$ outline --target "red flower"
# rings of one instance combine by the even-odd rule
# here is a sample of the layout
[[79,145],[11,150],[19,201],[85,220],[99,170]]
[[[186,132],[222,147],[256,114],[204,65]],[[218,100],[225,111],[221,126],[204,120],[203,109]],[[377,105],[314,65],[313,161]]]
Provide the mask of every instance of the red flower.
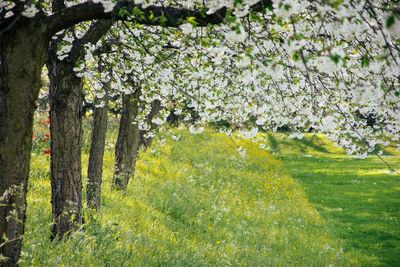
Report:
[[48,134],[44,135],[48,138],[51,136]]
[[48,119],[47,122],[47,124],[50,124],[50,119]]
[[47,123],[42,124],[45,126],[47,126]]
[[36,139],[35,138],[35,136],[32,136],[32,140]]
[[51,150],[50,152],[50,149],[46,149],[44,152],[46,153],[44,154],[50,154]]

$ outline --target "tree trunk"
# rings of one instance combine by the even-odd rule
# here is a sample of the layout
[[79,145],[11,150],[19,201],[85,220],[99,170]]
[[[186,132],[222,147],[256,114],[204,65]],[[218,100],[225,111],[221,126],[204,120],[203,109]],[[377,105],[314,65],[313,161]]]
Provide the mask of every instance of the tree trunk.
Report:
[[[87,174],[86,195],[86,199],[87,207],[91,209],[100,210],[101,198],[102,170],[107,127],[108,109],[108,103],[107,103],[102,107],[95,107],[99,102],[97,98],[95,100],[95,105],[93,115],[93,125],[89,158],[88,169]],[[106,95],[103,100],[104,101],[108,102],[108,97],[106,92]],[[105,87],[110,86],[110,84],[106,84]]]
[[83,37],[73,42],[71,50],[68,55],[64,60],[60,61],[57,55],[58,47],[61,42],[61,38],[53,39],[48,54],[48,64],[50,83],[50,116],[51,124],[50,128],[51,132],[51,176],[52,198],[52,213],[53,219],[52,238],[58,235],[60,238],[71,231],[77,228],[82,222],[81,210],[82,204],[81,150],[82,126],[83,78],[77,77],[73,69],[81,58],[84,57],[86,51],[84,45],[88,43],[95,43],[108,31],[112,24],[111,20],[107,21],[99,20],[91,26]]
[[[146,120],[148,125],[150,125],[150,129],[149,131],[152,131],[156,129],[158,125],[152,122],[153,118],[162,110],[161,103],[159,100],[154,100],[151,105],[151,109],[149,114],[147,115]],[[143,146],[146,149],[151,146],[151,145],[153,138],[151,137],[145,137],[145,136],[148,131],[145,130],[140,130],[140,142],[139,146]]]
[[59,61],[56,54],[58,42],[53,40],[48,55],[49,55],[48,66],[50,82],[50,118],[51,122],[50,126],[51,136],[51,163],[52,213],[53,222],[52,233],[52,238],[58,235],[60,237],[69,232],[77,228],[82,222],[81,212],[82,202],[81,153],[82,121],[82,90],[83,86],[82,79],[76,76],[73,70],[75,66],[75,61],[70,62],[66,60]]
[[137,116],[139,107],[138,103],[139,99],[140,91],[136,90],[135,94],[123,95],[122,112],[120,122],[120,127],[115,152],[115,171],[113,181],[113,189],[125,191],[127,187],[130,177],[133,176],[135,169],[135,165],[139,147],[140,140],[140,136],[138,124],[134,123]]
[[35,107],[35,100],[37,99],[40,87],[40,77],[43,64],[43,54],[47,46],[46,37],[42,28],[32,23],[18,28],[18,30],[11,29],[3,34],[0,39],[0,169],[0,259],[0,266],[16,266],[19,259],[22,243],[22,237],[24,230],[27,186],[30,164],[30,156],[33,126],[33,118]]

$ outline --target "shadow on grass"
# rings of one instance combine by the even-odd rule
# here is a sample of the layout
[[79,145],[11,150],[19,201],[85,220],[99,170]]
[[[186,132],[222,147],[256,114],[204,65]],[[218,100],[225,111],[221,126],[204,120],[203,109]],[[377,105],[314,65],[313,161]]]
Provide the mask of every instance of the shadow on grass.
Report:
[[283,134],[284,138],[280,138],[273,134],[267,133],[269,144],[273,152],[289,153],[298,153],[305,154],[318,152],[316,153],[332,153],[324,147],[326,144],[326,140],[316,135],[306,136],[301,139],[291,139],[284,135]]
[[312,138],[304,138],[298,141],[300,143],[306,148],[311,148],[316,151],[322,153],[331,153],[327,149],[323,147],[324,141],[323,139],[315,135],[314,135],[310,137]]
[[269,133],[267,133],[269,144],[272,150],[272,151],[276,152],[280,152],[280,147],[279,149],[278,143],[274,135],[273,135]]

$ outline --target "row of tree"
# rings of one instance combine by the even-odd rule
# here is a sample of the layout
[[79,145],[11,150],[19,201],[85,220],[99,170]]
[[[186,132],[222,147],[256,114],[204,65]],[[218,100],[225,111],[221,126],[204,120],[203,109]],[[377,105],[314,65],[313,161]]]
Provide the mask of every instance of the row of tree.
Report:
[[[189,130],[195,134],[203,129],[202,122],[226,120],[236,125],[244,137],[256,138],[257,128],[249,124],[250,119],[261,128],[275,130],[285,125],[293,132],[290,136],[300,138],[304,130],[311,128],[326,133],[349,152],[364,156],[379,144],[400,143],[400,95],[399,80],[400,44],[399,33],[400,9],[397,1],[353,0],[349,1],[249,0],[206,1],[112,0],[87,1],[41,0],[0,1],[0,252],[3,258],[2,265],[11,266],[18,264],[24,227],[33,119],[40,88],[42,68],[46,63],[50,80],[51,160],[52,210],[54,224],[52,234],[61,236],[82,224],[81,175],[82,92],[85,82],[94,90],[94,124],[87,186],[89,207],[100,208],[101,160],[104,146],[107,100],[117,94],[122,94],[122,112],[120,130],[117,142],[116,171],[113,182],[115,189],[124,190],[134,169],[135,156],[140,145],[148,145],[152,136],[152,130],[166,121],[165,109],[173,109],[179,116],[185,106],[195,111],[196,121],[187,113],[182,119],[193,122]],[[375,119],[373,124],[367,122],[372,113]]]
[[[137,23],[153,25],[157,24],[176,27],[189,16],[196,16],[204,20],[204,25],[215,18],[211,15],[204,18],[199,12],[185,9],[151,6],[146,8],[129,1],[122,1],[115,3],[112,12],[105,12],[105,5],[89,1],[69,6],[62,0],[55,0],[50,3],[50,14],[46,14],[44,10],[45,1],[2,1],[1,24],[0,115],[0,171],[1,175],[0,192],[1,199],[0,212],[0,238],[1,266],[13,266],[17,265],[21,248],[24,229],[26,202],[26,194],[29,171],[30,153],[33,119],[33,115],[40,87],[40,73],[45,62],[48,66],[50,79],[51,155],[52,210],[54,225],[52,233],[62,235],[73,229],[82,222],[80,210],[81,206],[81,132],[82,78],[77,76],[73,70],[77,62],[85,56],[85,44],[97,42],[109,29],[114,19],[128,19],[128,15],[135,10],[142,10],[145,15],[137,19]],[[125,188],[135,160],[131,156],[139,144],[131,145],[125,138],[139,133],[134,128],[129,118],[123,123],[118,140],[119,151],[128,150],[117,155],[117,171],[115,186],[119,189]],[[83,37],[75,41],[67,58],[60,60],[57,55],[64,32],[59,32],[68,29],[81,22],[95,19],[106,19],[93,24]],[[100,184],[97,177],[90,175],[88,186],[93,194],[89,194],[90,205],[98,206]],[[123,117],[129,116],[131,121],[137,107],[137,100],[127,95],[124,99]],[[100,129],[104,130],[104,111],[100,111],[103,115]],[[159,20],[155,21],[150,16],[156,16]]]

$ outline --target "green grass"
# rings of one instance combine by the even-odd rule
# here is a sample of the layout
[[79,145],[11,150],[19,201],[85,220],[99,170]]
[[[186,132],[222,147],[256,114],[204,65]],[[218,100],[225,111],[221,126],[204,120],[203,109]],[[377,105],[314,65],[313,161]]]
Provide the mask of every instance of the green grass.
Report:
[[[131,180],[126,194],[111,191],[113,160],[113,146],[116,137],[115,124],[107,140],[107,148],[104,160],[104,181],[101,211],[97,213],[84,209],[85,225],[67,240],[49,242],[51,219],[50,192],[48,168],[49,156],[42,153],[33,153],[28,198],[27,219],[21,266],[155,266],[306,266],[362,266],[374,264],[377,260],[375,256],[365,254],[363,250],[353,249],[344,240],[345,236],[337,236],[342,222],[335,223],[325,211],[321,210],[315,198],[307,191],[312,202],[311,204],[300,182],[287,175],[282,163],[264,151],[258,149],[256,144],[250,141],[236,140],[237,144],[247,148],[246,156],[241,156],[229,138],[208,130],[200,135],[191,135],[185,130],[176,130],[182,136],[177,142],[166,136],[166,145],[160,146],[157,140],[149,151],[140,154],[135,178]],[[87,163],[87,150],[84,144],[83,162]]]
[[[302,140],[296,140],[287,139],[285,134],[277,136],[270,134],[269,139],[271,149],[282,162],[287,174],[299,181],[304,187],[310,201],[327,221],[330,229],[335,235],[345,241],[345,250],[355,250],[371,259],[369,265],[400,266],[400,177],[397,173],[391,175],[385,164],[375,156],[370,156],[363,160],[354,158],[345,154],[333,146],[331,142],[318,135],[308,135]],[[395,169],[400,170],[400,157],[395,154],[394,149],[390,148],[384,152],[384,159]]]

